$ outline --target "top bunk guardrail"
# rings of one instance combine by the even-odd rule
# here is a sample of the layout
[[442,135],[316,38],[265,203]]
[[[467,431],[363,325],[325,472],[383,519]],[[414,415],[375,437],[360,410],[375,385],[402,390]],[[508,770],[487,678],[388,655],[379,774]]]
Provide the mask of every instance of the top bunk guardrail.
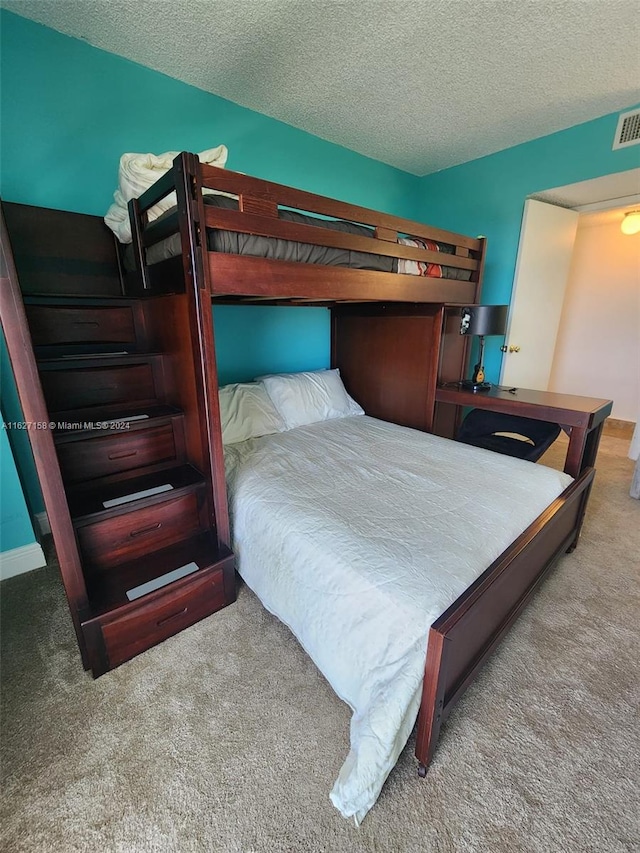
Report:
[[[215,300],[306,304],[359,301],[433,302],[470,305],[479,299],[486,246],[485,238],[472,238],[300,190],[200,163],[195,155],[182,152],[168,172],[138,199],[129,202],[137,276],[128,276],[129,289],[151,293],[175,291],[179,283],[194,275],[196,286],[207,289]],[[148,222],[148,210],[175,190],[178,205],[154,221]],[[221,195],[202,195],[209,189]],[[413,244],[398,242],[407,239]]]

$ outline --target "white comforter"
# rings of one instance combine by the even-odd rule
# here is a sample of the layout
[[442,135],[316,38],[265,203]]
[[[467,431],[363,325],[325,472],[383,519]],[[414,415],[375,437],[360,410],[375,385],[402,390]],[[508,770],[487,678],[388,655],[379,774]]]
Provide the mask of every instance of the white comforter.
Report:
[[240,574],[270,611],[287,624],[337,693],[352,708],[351,747],[330,796],[340,813],[360,821],[375,802],[406,741],[417,718],[429,626],[572,480],[561,472],[361,416],[323,422],[227,447],[227,471],[235,553]]
[[[128,208],[129,201],[140,196],[171,168],[174,160],[180,152],[171,150],[160,155],[132,153],[125,153],[120,158],[118,178],[118,187],[114,194],[114,201],[104,217],[105,222],[122,244],[129,244],[132,240]],[[197,155],[200,162],[223,168],[226,163],[228,152],[226,146],[220,145],[214,148],[205,150]],[[176,193],[174,192],[165,197],[148,211],[149,222],[155,219],[177,204]],[[203,193],[216,193],[211,190],[204,190]],[[217,193],[223,195],[227,193]]]

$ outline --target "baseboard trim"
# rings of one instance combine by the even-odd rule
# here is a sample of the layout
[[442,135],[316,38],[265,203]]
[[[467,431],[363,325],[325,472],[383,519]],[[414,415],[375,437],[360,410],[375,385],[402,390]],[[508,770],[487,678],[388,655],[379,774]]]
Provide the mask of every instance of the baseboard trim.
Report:
[[635,422],[608,417],[605,421],[603,431],[604,435],[625,439],[631,439],[635,428]]
[[46,560],[41,546],[37,542],[23,546],[4,552],[0,552],[0,580],[4,580],[17,575],[28,572],[46,565]]

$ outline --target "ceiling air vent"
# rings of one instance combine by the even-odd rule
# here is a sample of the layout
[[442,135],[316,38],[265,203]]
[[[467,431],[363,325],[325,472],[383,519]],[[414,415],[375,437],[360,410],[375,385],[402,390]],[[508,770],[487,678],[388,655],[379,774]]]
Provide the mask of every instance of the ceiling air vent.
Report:
[[614,150],[634,145],[640,144],[640,109],[639,109],[620,114],[612,148]]

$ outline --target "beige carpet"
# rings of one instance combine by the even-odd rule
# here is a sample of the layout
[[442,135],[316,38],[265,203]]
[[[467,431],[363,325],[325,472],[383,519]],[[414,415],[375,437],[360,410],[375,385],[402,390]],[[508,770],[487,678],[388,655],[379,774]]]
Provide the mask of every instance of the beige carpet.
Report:
[[[564,557],[448,721],[427,779],[419,780],[410,741],[376,805],[359,829],[339,816],[327,796],[347,749],[349,714],[287,631],[243,588],[236,604],[95,681],[83,672],[55,566],[5,581],[2,585],[2,851],[22,851],[197,852],[344,851],[471,851],[576,853],[637,850],[638,759],[640,752],[640,722],[638,718],[640,502],[628,497],[633,465],[625,456],[628,441],[606,437],[602,444],[597,478],[581,542],[574,554]],[[547,457],[557,465],[558,446]]]

